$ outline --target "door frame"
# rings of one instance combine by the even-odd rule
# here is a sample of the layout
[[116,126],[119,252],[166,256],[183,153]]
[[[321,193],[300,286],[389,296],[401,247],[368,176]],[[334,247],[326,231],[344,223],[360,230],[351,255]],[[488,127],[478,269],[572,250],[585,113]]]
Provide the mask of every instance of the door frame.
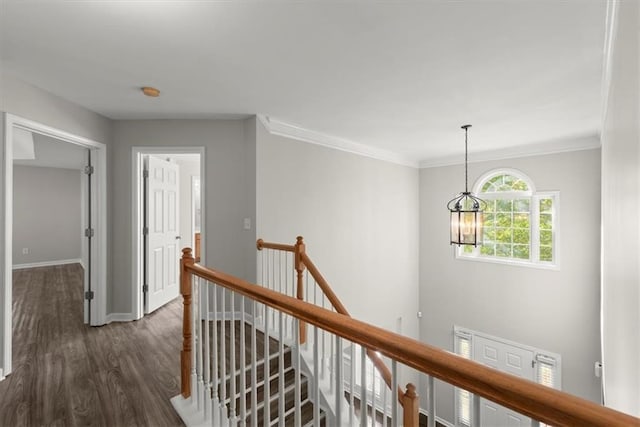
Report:
[[[106,324],[107,226],[107,153],[105,144],[46,125],[8,113],[4,113],[4,128],[3,149],[4,155],[3,188],[4,198],[3,202],[4,228],[4,235],[5,239],[2,290],[4,306],[3,351],[3,374],[7,376],[12,370],[12,276],[13,272],[12,245],[13,221],[13,128],[20,128],[35,133],[47,136],[69,143],[90,149],[95,153],[95,161],[91,158],[96,170],[94,176],[95,187],[92,193],[92,223],[95,233],[92,239],[92,257],[94,261],[91,277],[94,293],[93,317],[90,324],[94,326]],[[81,256],[86,260],[84,252]]]
[[133,320],[141,319],[144,315],[144,300],[142,296],[143,288],[143,233],[142,209],[143,199],[143,189],[144,183],[142,177],[143,167],[143,156],[147,155],[172,154],[200,154],[200,189],[201,211],[201,260],[205,261],[205,230],[203,218],[205,218],[205,184],[206,180],[205,159],[205,147],[201,146],[190,147],[178,146],[132,146],[132,153],[132,252],[133,256],[132,281],[132,314]]

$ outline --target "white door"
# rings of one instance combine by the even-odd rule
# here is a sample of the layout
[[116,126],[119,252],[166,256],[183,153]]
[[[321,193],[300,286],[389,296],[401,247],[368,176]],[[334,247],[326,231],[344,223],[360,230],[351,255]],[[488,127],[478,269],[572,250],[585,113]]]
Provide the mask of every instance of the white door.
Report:
[[180,237],[178,232],[179,222],[179,168],[177,164],[149,155],[145,162],[145,169],[148,173],[146,192],[146,214],[147,234],[146,257],[146,272],[145,313],[150,313],[175,298],[179,296],[179,252]]
[[[533,365],[534,355],[531,351],[475,335],[473,346],[473,359],[477,362],[482,363],[495,369],[534,381],[535,370]],[[531,426],[531,419],[523,415],[485,399],[481,399],[480,425],[497,427],[510,426]]]

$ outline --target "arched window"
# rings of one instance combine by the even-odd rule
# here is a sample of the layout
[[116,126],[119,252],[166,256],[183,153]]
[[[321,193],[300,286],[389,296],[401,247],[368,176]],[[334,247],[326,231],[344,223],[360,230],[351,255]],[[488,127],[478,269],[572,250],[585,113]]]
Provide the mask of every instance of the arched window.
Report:
[[475,184],[473,192],[488,203],[484,213],[483,243],[480,247],[467,246],[460,248],[458,254],[464,258],[473,258],[520,264],[530,264],[554,266],[558,263],[556,253],[558,205],[559,194],[555,192],[536,192],[533,182],[522,172],[512,169],[501,169],[487,172]]

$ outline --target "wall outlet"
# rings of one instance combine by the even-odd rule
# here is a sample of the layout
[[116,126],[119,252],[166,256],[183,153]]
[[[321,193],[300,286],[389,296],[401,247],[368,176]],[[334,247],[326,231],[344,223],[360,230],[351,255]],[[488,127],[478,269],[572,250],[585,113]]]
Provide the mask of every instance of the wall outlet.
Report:
[[28,255],[29,253],[29,248],[22,248],[22,254],[24,255]]
[[250,230],[251,228],[251,219],[249,218],[244,218],[243,225],[244,230]]

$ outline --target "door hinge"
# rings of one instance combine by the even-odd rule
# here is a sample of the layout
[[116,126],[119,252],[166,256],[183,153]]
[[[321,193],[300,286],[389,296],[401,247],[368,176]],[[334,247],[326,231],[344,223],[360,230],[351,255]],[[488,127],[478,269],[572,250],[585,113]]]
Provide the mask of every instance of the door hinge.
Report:
[[149,234],[149,228],[147,227],[143,227],[143,235],[145,235],[145,236]]
[[94,229],[92,228],[89,228],[85,229],[85,237],[90,237],[88,238],[94,237]]
[[147,293],[149,289],[148,284],[144,284],[142,288],[144,293]]
[[90,301],[94,299],[94,292],[92,291],[86,291],[85,294],[85,299]]
[[90,165],[84,167],[84,173],[88,175],[92,175],[94,172],[94,167]]
[[143,178],[148,178],[149,176],[149,172],[148,170],[144,170],[143,173]]

